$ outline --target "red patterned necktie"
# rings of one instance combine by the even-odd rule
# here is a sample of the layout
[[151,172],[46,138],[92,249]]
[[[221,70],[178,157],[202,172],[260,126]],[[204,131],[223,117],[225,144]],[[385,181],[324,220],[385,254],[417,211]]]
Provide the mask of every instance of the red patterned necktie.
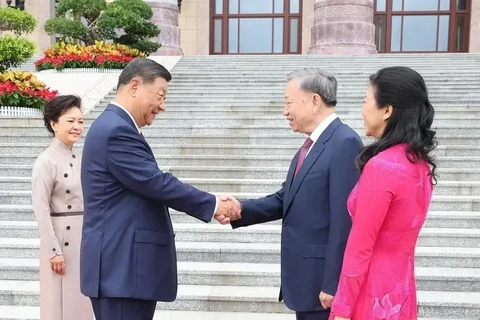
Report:
[[296,176],[302,165],[306,157],[307,153],[313,142],[310,138],[307,138],[302,147],[300,151],[296,166],[294,177]]

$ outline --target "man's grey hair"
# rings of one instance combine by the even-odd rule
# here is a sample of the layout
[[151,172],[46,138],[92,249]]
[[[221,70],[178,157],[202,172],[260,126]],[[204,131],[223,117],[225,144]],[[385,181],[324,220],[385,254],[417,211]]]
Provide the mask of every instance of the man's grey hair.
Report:
[[287,75],[287,80],[289,81],[295,79],[299,82],[300,89],[306,92],[318,94],[327,105],[331,106],[335,106],[337,102],[337,80],[333,75],[329,74],[318,68],[304,68],[292,72]]

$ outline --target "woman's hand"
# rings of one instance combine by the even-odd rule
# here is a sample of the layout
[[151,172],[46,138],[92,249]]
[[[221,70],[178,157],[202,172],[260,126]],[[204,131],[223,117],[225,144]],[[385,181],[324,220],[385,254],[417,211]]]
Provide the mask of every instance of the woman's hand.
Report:
[[65,272],[65,264],[63,255],[58,255],[50,259],[51,268],[53,272],[59,275],[63,275]]

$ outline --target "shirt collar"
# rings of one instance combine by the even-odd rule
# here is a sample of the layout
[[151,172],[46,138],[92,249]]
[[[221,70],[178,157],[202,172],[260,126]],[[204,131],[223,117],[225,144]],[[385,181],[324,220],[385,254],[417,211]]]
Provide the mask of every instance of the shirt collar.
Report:
[[140,129],[137,124],[132,115],[126,108],[116,102],[109,102],[112,104],[120,108],[127,113],[129,117],[130,117],[136,128],[139,133],[141,133]]
[[312,133],[309,138],[313,141],[313,145],[314,144],[325,130],[337,117],[338,116],[334,113],[333,113],[323,120]]

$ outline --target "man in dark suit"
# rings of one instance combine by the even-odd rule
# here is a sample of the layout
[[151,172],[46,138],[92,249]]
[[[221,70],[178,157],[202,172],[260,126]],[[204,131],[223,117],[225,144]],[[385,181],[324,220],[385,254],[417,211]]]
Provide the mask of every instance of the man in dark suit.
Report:
[[140,128],[152,124],[157,114],[165,109],[165,98],[167,94],[167,82],[171,80],[171,75],[164,67],[150,59],[135,59],[126,66],[119,78],[116,98],[94,122],[89,129],[84,145],[81,176],[84,199],[84,218],[80,260],[81,290],[83,294],[90,297],[97,320],[152,320],[157,301],[175,301],[177,293],[177,271],[174,235],[168,207],[184,212],[205,222],[209,222],[214,217],[224,224],[239,217],[232,202],[219,201],[215,196],[183,183],[169,173],[162,172],[158,167],[151,149],[141,133]]
[[326,320],[337,288],[346,242],[351,226],[351,222],[346,205],[348,196],[358,180],[358,174],[355,169],[354,160],[363,146],[359,135],[338,119],[335,113],[337,82],[335,78],[314,67],[293,72],[288,77],[288,81],[285,91],[285,105],[283,114],[287,119],[293,131],[303,133],[309,136],[293,159],[285,181],[279,191],[261,199],[243,201],[239,203],[230,196],[222,199],[235,201],[237,206],[241,211],[241,218],[231,223],[233,228],[237,228],[275,220],[282,219],[281,250],[281,278],[280,301],[283,299],[287,307],[295,311],[298,320]]

